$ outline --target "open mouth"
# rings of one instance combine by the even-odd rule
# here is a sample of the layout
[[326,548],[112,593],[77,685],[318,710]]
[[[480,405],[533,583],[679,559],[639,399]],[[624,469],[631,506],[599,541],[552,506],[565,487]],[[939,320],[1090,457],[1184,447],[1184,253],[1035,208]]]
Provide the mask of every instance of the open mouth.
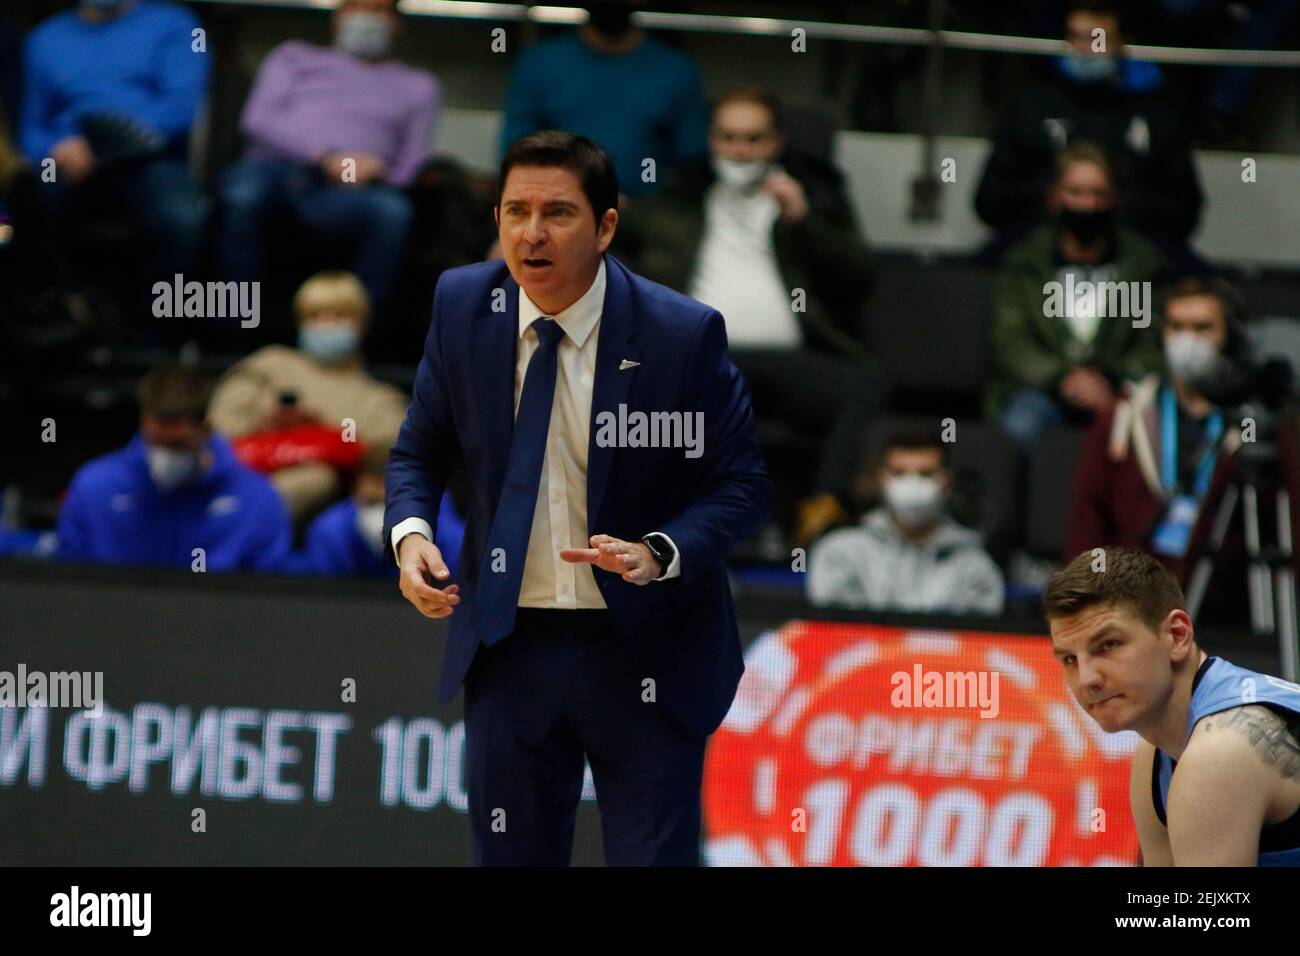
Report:
[[524,265],[530,268],[545,268],[552,265],[552,261],[544,257],[527,257],[522,260]]

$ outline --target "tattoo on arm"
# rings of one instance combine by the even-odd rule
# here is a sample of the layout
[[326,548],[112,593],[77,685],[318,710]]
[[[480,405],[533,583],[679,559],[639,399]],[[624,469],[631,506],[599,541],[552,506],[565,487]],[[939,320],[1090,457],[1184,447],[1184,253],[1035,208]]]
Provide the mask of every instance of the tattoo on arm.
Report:
[[1265,764],[1275,770],[1283,779],[1300,780],[1300,745],[1289,731],[1286,722],[1275,712],[1263,706],[1245,706],[1220,714],[1205,722],[1205,731],[1209,732],[1215,729],[1235,731],[1245,737]]

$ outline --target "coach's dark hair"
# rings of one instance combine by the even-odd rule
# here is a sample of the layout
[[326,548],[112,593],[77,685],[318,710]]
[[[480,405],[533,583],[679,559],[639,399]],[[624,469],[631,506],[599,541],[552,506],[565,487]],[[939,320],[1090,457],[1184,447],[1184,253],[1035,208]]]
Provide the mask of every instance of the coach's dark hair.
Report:
[[500,206],[503,190],[509,171],[515,166],[561,167],[570,170],[579,178],[584,192],[592,208],[598,229],[606,210],[618,208],[619,187],[614,167],[607,152],[591,139],[564,131],[546,130],[528,134],[511,144],[501,162],[496,188],[496,207]]
[[1177,579],[1162,563],[1152,556],[1124,548],[1100,548],[1081,553],[1051,579],[1043,595],[1043,612],[1049,620],[1063,618],[1099,604],[1128,608],[1152,630],[1157,632],[1171,610],[1185,609],[1184,595]]
[[142,378],[137,388],[137,397],[141,412],[162,419],[188,419],[201,423],[206,420],[208,405],[211,394],[211,383],[205,375],[196,368],[174,365],[166,365],[151,370]]

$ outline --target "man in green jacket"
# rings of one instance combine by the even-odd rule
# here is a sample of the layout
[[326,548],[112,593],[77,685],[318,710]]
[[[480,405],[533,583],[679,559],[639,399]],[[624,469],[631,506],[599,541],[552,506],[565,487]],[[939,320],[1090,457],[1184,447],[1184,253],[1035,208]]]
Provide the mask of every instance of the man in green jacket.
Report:
[[[730,90],[718,100],[711,119],[709,158],[687,167],[657,196],[627,201],[622,210],[614,251],[641,274],[716,308],[725,318],[731,356],[751,387],[756,415],[822,441],[825,453],[815,479],[794,490],[796,495],[814,492],[833,513],[835,496],[847,495],[862,423],[877,411],[887,391],[882,372],[866,350],[859,320],[871,282],[870,254],[847,201],[840,173],[826,161],[786,147],[779,104],[766,89],[747,87]],[[800,469],[811,480],[812,469]]]
[[1062,421],[1083,425],[1112,406],[1118,385],[1160,368],[1159,340],[1151,326],[1153,290],[1167,269],[1159,250],[1134,232],[1115,223],[1118,201],[1112,165],[1100,146],[1077,141],[1058,156],[1056,180],[1047,200],[1053,218],[1007,251],[997,273],[993,333],[995,371],[989,384],[986,412],[1026,451],[1043,428]]

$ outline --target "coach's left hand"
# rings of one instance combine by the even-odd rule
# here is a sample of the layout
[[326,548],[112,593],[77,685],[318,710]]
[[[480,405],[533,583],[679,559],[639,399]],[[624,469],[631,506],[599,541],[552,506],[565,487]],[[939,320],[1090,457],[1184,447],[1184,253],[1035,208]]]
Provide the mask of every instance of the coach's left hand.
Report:
[[664,571],[647,546],[640,542],[628,542],[603,534],[590,537],[591,548],[581,549],[561,549],[559,553],[561,558],[572,563],[589,563],[610,572],[619,574],[623,580],[636,585],[644,585],[661,576]]

